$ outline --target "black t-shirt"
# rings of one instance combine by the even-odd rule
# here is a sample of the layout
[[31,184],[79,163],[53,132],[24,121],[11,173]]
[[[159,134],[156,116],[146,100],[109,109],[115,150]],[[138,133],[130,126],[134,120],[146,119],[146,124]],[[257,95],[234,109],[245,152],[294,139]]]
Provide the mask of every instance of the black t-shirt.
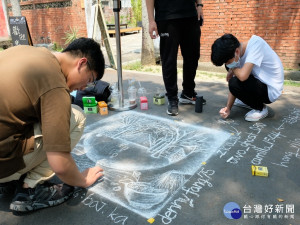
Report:
[[197,16],[197,13],[195,4],[195,0],[155,0],[154,4],[155,12],[155,20],[158,21],[173,19],[175,19],[184,18]]

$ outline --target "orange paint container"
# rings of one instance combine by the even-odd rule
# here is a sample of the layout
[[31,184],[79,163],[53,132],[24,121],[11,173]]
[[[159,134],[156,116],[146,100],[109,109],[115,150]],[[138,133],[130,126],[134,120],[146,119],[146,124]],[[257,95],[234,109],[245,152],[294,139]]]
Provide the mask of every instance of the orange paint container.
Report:
[[108,110],[107,105],[105,101],[100,101],[99,103],[98,101],[99,113],[102,115],[107,115],[108,114]]

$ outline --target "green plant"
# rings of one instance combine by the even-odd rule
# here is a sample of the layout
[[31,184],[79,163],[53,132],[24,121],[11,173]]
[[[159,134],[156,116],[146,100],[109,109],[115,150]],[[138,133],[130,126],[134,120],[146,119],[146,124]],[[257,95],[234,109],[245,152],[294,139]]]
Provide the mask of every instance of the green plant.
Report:
[[63,50],[63,49],[58,43],[54,42],[53,45],[52,51],[53,50],[58,52],[62,52]]
[[298,87],[300,87],[300,82],[299,81],[285,80],[284,83],[284,85]]
[[137,26],[137,22],[135,18],[133,17],[131,17],[128,23],[129,27],[136,27]]
[[140,61],[136,61],[138,62],[134,62],[129,64],[124,65],[123,68],[129,70],[142,71],[142,67],[143,68]]
[[130,23],[130,24],[134,24],[132,25],[137,26],[137,22],[142,21],[142,0],[131,0],[131,4],[133,12],[133,18],[131,18]]
[[124,15],[121,15],[120,18],[120,22],[121,24],[126,23],[127,23],[126,18]]
[[77,28],[73,28],[69,26],[70,30],[71,31],[65,32],[65,37],[62,39],[65,39],[65,43],[66,45],[70,43],[76,39],[77,39],[78,33],[77,35],[78,30]]

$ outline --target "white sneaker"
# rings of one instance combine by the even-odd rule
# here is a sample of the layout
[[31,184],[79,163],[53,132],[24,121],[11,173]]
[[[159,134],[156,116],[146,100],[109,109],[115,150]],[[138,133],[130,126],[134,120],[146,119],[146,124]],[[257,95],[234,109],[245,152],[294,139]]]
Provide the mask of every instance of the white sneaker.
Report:
[[253,121],[251,122],[259,121],[261,119],[265,118],[268,114],[268,110],[266,105],[265,104],[262,110],[263,111],[252,109],[254,110],[249,111],[245,116],[245,120],[248,121]]
[[236,97],[234,104],[232,105],[245,108],[249,109],[253,109],[251,107],[247,105],[237,98]]

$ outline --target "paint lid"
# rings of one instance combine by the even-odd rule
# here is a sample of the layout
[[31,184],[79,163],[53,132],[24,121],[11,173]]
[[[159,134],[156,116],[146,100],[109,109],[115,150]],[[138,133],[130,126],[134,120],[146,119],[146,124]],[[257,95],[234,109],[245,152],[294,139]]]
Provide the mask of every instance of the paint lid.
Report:
[[105,101],[100,101],[99,103],[98,101],[98,105],[101,109],[103,107],[107,107],[107,105]]
[[87,96],[83,97],[82,96],[82,101],[84,106],[89,107],[89,106],[93,106],[97,105],[97,103],[95,99],[95,96],[85,97]]
[[141,97],[140,98],[140,102],[143,103],[147,103],[148,102],[147,97],[143,96]]

